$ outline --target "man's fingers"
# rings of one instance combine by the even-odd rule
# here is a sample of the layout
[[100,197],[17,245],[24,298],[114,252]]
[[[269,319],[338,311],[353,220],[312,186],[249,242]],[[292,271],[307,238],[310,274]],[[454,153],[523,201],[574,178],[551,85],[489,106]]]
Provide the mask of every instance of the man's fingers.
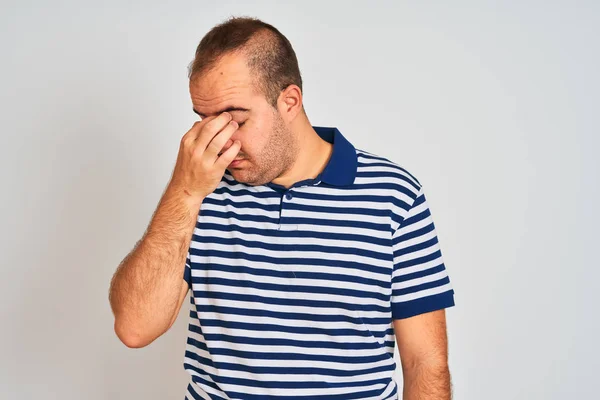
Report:
[[233,134],[238,128],[238,124],[234,121],[230,121],[230,123],[224,128],[213,139],[208,145],[204,153],[204,157],[205,157],[213,163],[215,163],[220,154],[227,143]]
[[182,136],[181,142],[191,146],[195,141],[202,127],[205,122],[205,120],[200,120],[202,121],[195,121],[191,128]]
[[198,145],[203,149],[207,147],[212,139],[232,120],[232,116],[229,112],[224,112],[219,115],[215,117],[207,117],[200,122],[206,122],[201,126],[196,135],[196,140]]
[[235,159],[241,148],[241,142],[237,139],[227,150],[223,152],[221,156],[216,159],[215,165],[219,166],[223,170],[227,168],[231,162]]

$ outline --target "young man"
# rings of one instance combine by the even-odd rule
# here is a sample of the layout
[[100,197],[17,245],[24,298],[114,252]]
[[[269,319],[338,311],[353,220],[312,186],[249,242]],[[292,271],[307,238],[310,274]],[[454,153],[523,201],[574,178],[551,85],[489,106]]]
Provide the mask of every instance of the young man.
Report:
[[200,42],[189,72],[189,88],[194,112],[201,117],[183,137],[172,177],[143,238],[119,266],[111,284],[110,300],[115,316],[115,333],[129,347],[145,347],[171,327],[191,288],[191,308],[184,366],[191,376],[186,399],[280,399],[399,399],[399,390],[393,377],[396,366],[393,356],[396,339],[401,357],[404,380],[403,399],[450,399],[450,389],[444,309],[454,305],[453,290],[443,262],[435,229],[421,184],[412,174],[390,160],[356,148],[334,127],[311,126],[303,107],[301,78],[295,54],[288,40],[274,27],[254,18],[233,18],[213,28]]

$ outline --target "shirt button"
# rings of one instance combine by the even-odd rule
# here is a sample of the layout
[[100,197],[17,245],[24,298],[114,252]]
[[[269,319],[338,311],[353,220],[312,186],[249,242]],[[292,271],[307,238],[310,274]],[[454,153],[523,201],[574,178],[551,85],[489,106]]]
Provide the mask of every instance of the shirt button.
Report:
[[291,200],[293,196],[291,192],[287,192],[286,194],[286,198],[289,200],[290,198]]

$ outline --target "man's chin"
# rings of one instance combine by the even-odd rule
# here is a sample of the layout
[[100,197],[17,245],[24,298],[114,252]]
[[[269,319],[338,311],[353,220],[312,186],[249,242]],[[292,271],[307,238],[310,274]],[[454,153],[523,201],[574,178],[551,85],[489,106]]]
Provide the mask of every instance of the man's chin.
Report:
[[233,176],[235,180],[241,183],[245,181],[246,179],[246,174],[243,169],[239,168],[231,167],[227,167],[227,169],[232,176]]
[[230,173],[237,182],[247,184],[245,185],[254,186],[265,184],[266,183],[262,183],[249,179],[253,177],[252,175],[248,173],[247,169],[243,168],[244,169],[236,168],[227,168]]

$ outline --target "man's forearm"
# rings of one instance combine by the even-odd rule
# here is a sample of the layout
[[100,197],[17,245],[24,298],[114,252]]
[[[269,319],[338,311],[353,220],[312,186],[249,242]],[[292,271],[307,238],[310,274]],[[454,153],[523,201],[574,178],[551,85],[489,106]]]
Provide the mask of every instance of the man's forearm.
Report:
[[191,202],[175,188],[167,188],[143,237],[121,263],[112,279],[109,297],[115,318],[115,328],[122,340],[125,338],[132,343],[147,343],[162,334],[168,327],[177,306],[184,274],[185,260],[201,202]]
[[403,390],[403,400],[451,400],[451,379],[448,364],[443,365],[429,366],[416,366],[407,370],[403,370],[404,387]]

